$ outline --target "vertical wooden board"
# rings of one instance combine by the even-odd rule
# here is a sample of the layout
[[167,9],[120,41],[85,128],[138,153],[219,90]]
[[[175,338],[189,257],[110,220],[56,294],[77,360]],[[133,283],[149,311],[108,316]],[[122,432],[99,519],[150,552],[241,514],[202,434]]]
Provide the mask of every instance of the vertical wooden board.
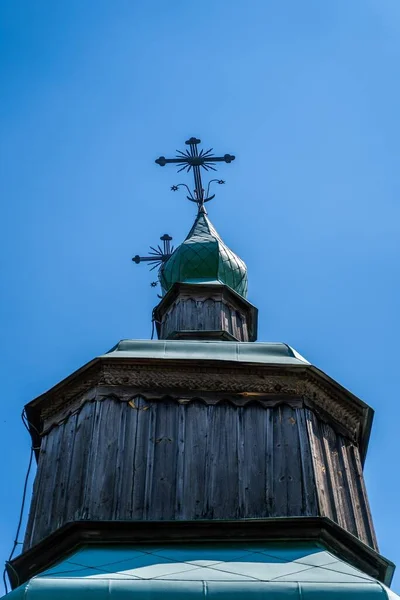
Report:
[[233,334],[235,338],[240,340],[241,338],[240,317],[238,321],[237,311],[232,307],[229,309],[231,310],[233,327]]
[[180,304],[180,315],[179,326],[179,330],[183,330],[187,328],[187,324],[189,320],[190,316],[190,309],[189,304],[191,303],[187,300],[185,301],[181,301]]
[[333,486],[335,486],[337,497],[337,510],[339,517],[339,524],[346,529],[355,535],[357,534],[348,486],[341,451],[341,438],[334,430],[331,426],[325,424],[326,438],[329,444],[332,469],[331,477]]
[[197,307],[196,301],[189,298],[182,301],[181,314],[182,318],[180,330],[196,330],[201,327],[199,319],[199,312],[201,312]]
[[149,438],[153,437],[149,432],[150,423],[154,422],[155,402],[147,402],[142,399],[138,398],[135,401],[137,413],[136,435],[134,461],[134,473],[131,504],[133,519],[138,520],[144,519],[145,495],[147,457],[149,442]]
[[338,446],[344,482],[344,487],[347,493],[348,510],[351,514],[352,529],[349,530],[355,535],[361,539],[365,539],[363,523],[359,520],[360,510],[360,503],[357,490],[351,468],[348,453],[348,448],[352,443],[348,440],[344,439],[342,436],[338,436]]
[[139,411],[135,407],[138,400],[136,397],[129,403],[124,403],[123,410],[124,419],[121,427],[123,430],[119,441],[118,454],[118,466],[120,474],[117,493],[119,497],[118,503],[114,509],[115,519],[124,520],[131,520],[133,517],[133,489],[135,478],[135,460],[137,437],[137,427]]
[[[161,334],[162,338],[166,338],[168,333],[172,328],[173,327],[171,321],[172,319],[171,310],[170,310],[162,316],[161,324]],[[154,322],[154,327],[156,327],[156,325]]]
[[245,316],[243,314],[242,319],[242,336],[241,340],[244,341],[249,341],[249,333],[247,324],[247,320]]
[[201,327],[201,310],[197,309],[196,301],[192,299],[188,299],[182,303],[182,313],[183,317],[182,322],[182,329],[192,329],[196,330]]
[[236,324],[235,313],[233,309],[230,306],[226,305],[226,309],[228,313],[229,317],[229,329],[231,334],[235,337],[236,337]]
[[175,516],[176,490],[177,465],[178,451],[178,418],[179,406],[175,401],[158,402],[154,446],[154,460],[151,503],[149,514],[152,520],[173,520]]
[[213,329],[218,330],[222,329],[221,328],[221,322],[222,302],[219,300],[214,300],[213,303],[212,308],[209,309],[212,310],[212,317]]
[[[206,307],[206,300],[197,300],[195,306],[191,306],[191,316],[190,323],[194,325],[197,328],[201,330],[207,329],[209,321],[208,322],[209,315],[208,311]],[[193,315],[193,310],[195,313],[195,318]]]
[[310,409],[305,411],[307,422],[307,426],[311,449],[318,501],[319,512],[321,516],[326,516],[336,521],[336,515],[334,510],[332,510],[332,504],[329,486],[327,481],[325,459],[322,451],[321,434],[318,421],[314,414]]
[[48,441],[46,449],[46,464],[44,473],[39,492],[39,498],[36,515],[35,524],[35,534],[34,543],[36,543],[41,539],[52,532],[52,524],[50,520],[51,509],[51,505],[56,485],[57,466],[61,459],[63,430],[63,425],[52,428],[48,435]]
[[182,299],[179,302],[178,324],[178,330],[182,330],[186,329],[186,325],[188,317],[188,300]]
[[228,306],[225,304],[223,304],[223,311],[225,318],[225,325],[224,329],[230,333],[232,334],[232,325],[230,312]]
[[75,432],[77,423],[78,415],[74,414],[69,417],[62,426],[63,432],[61,443],[62,444],[56,464],[56,483],[53,496],[51,503],[51,509],[49,506],[49,515],[54,529],[61,527],[64,523],[65,504],[69,493],[68,486],[68,481],[74,443]]
[[122,402],[113,398],[101,400],[101,416],[97,424],[99,443],[96,459],[92,461],[92,469],[90,475],[92,480],[91,501],[91,518],[101,520],[106,520],[111,518],[113,506],[113,496],[117,474],[116,470],[118,449],[119,433],[119,429],[121,418],[121,413],[124,407]]
[[288,480],[284,431],[284,423],[285,415],[282,405],[273,410],[273,445],[274,459],[273,482],[273,487],[274,507],[272,516],[286,516],[286,512],[283,508],[288,506]]
[[52,466],[52,458],[51,456],[54,445],[54,439],[52,435],[53,430],[50,430],[45,437],[45,449],[42,450],[41,459],[38,472],[37,479],[35,483],[34,493],[37,494],[35,512],[33,519],[31,537],[29,546],[32,546],[42,539],[44,529],[42,520],[43,516],[43,508],[46,504],[47,499],[46,495],[47,491],[47,483]]
[[[209,474],[209,505],[212,518],[220,519],[227,518],[238,518],[239,513],[238,476],[238,459],[236,422],[238,408],[227,403],[209,407],[211,415],[209,449],[207,459]],[[223,480],[224,485],[220,485]]]
[[144,498],[144,514],[143,518],[146,520],[151,520],[152,518],[151,512],[152,508],[153,488],[154,453],[155,451],[157,414],[159,409],[159,402],[153,402],[148,411],[149,417],[148,435],[145,441],[146,464],[145,473]]
[[217,302],[216,303],[216,329],[225,329],[225,319],[223,309],[223,303],[219,301]]
[[222,328],[230,333],[232,333],[232,329],[230,320],[229,315],[229,310],[226,304],[222,303],[222,316],[223,324]]
[[183,301],[178,299],[176,303],[174,303],[174,308],[171,310],[173,310],[172,319],[173,330],[176,331],[180,329],[181,327],[183,308],[184,303]]
[[238,471],[238,517],[242,519],[246,512],[246,498],[248,494],[249,485],[248,480],[248,472],[245,465],[245,438],[244,425],[243,421],[244,417],[243,407],[239,407],[237,411],[237,417],[236,421],[237,431],[237,449]]
[[215,300],[214,302],[213,311],[213,315],[214,329],[218,330],[223,329],[223,304],[220,300]]
[[[126,504],[131,495],[129,492],[128,496],[122,493],[123,487],[128,477],[132,482],[132,472],[133,462],[128,466],[127,461],[128,445],[129,443],[126,437],[127,421],[129,413],[131,410],[127,402],[119,401],[119,420],[117,433],[118,435],[116,447],[114,487],[112,497],[112,509],[110,517],[113,520],[117,520],[122,519],[121,514],[126,514]],[[130,465],[131,470],[128,471]]]
[[200,329],[206,330],[211,327],[209,304],[209,302],[214,302],[211,300],[202,300],[196,302],[196,319],[200,325]]
[[358,496],[360,500],[360,506],[362,513],[362,520],[365,525],[366,537],[363,541],[376,550],[379,551],[371,513],[366,490],[364,479],[362,466],[358,448],[353,445],[350,448],[354,470],[356,474],[355,480],[358,491]]
[[185,330],[186,329],[197,329],[199,325],[198,322],[198,312],[196,308],[196,303],[193,299],[189,299],[182,302],[182,320],[181,329]]
[[170,310],[168,313],[168,320],[167,322],[168,332],[177,330],[178,314],[178,309],[174,310]]
[[235,310],[235,317],[236,321],[237,333],[238,339],[242,340],[243,327],[242,318],[242,314],[238,311],[240,310]]
[[95,403],[88,403],[83,405],[77,417],[70,463],[70,468],[68,476],[66,500],[64,508],[64,522],[73,521],[86,518],[84,501],[85,491],[88,469],[88,463],[89,457],[92,452],[91,440],[95,408]]
[[175,331],[179,331],[182,329],[183,317],[183,310],[184,302],[180,300],[178,300],[178,301],[174,306],[174,321],[175,321],[174,325],[176,325]]
[[[169,313],[165,313],[167,314],[164,314],[160,323],[161,323],[160,328],[161,326],[161,338],[164,339],[166,338],[168,333],[167,333],[170,329],[169,323],[170,319],[170,317]],[[155,320],[152,324],[154,328],[156,327],[156,323]]]
[[208,504],[209,492],[209,477],[207,469],[207,457],[210,432],[210,411],[216,409],[199,402],[192,402],[181,407],[185,413],[184,444],[182,480],[179,484],[181,488],[180,518],[188,520],[210,517]]
[[208,315],[205,309],[203,301],[190,300],[187,305],[188,311],[188,315],[189,329],[194,330],[203,330],[207,329],[207,319]]
[[[171,311],[169,311],[163,315],[161,319],[161,334],[163,338],[165,338],[167,334],[167,332],[169,332],[171,328]],[[156,328],[156,324],[154,321],[154,328]]]
[[359,538],[366,543],[377,549],[375,534],[371,535],[369,520],[369,508],[365,506],[365,501],[363,491],[359,481],[360,475],[363,477],[362,470],[359,470],[355,456],[358,451],[354,444],[348,443],[343,450],[343,454],[346,456],[349,475],[349,479],[352,483],[352,498],[353,506]]
[[274,484],[275,462],[275,451],[274,428],[274,409],[270,408],[266,409],[265,428],[265,445],[266,449],[265,460],[265,497],[266,513],[269,518],[275,515],[275,495]]
[[296,415],[299,443],[301,468],[302,486],[302,493],[303,497],[302,504],[303,509],[302,516],[318,516],[318,502],[316,492],[316,484],[313,466],[313,462],[310,443],[307,428],[307,421],[304,407],[295,411]]
[[335,455],[337,455],[335,444],[336,440],[336,436],[334,430],[326,423],[320,423],[320,429],[322,433],[321,445],[325,463],[326,478],[330,489],[330,494],[332,506],[332,511],[334,515],[334,520],[342,527],[346,528],[346,521],[344,517],[344,507],[342,502],[340,474],[336,471],[336,464]]
[[236,317],[238,330],[238,339],[241,341],[248,341],[247,335],[247,331],[246,320],[243,314],[243,313],[237,311],[236,313]]
[[83,498],[83,511],[84,518],[92,519],[96,513],[98,498],[98,480],[96,474],[96,468],[98,461],[102,460],[101,420],[102,418],[102,412],[104,405],[102,401],[95,401],[92,405],[92,426],[90,431],[88,444],[89,450],[87,458],[86,475]]
[[201,304],[198,312],[203,311],[204,317],[204,330],[215,330],[215,315],[216,317],[215,302],[211,299],[206,299],[201,307]]
[[46,460],[46,447],[48,439],[48,434],[41,439],[40,451],[37,468],[33,486],[32,496],[28,519],[27,526],[25,533],[24,540],[23,551],[25,551],[33,545],[32,538],[35,535],[34,528],[36,521],[38,503],[43,477],[45,470],[44,464]]
[[99,491],[100,507],[99,518],[109,519],[113,513],[114,503],[114,494],[116,489],[118,489],[118,477],[125,475],[118,468],[118,461],[121,430],[121,424],[125,410],[125,404],[119,400],[115,399],[111,399],[105,401],[102,423],[102,446],[105,450],[103,460],[103,467],[102,471],[98,470],[99,478],[101,482]]
[[266,476],[266,462],[267,458],[265,429],[267,421],[268,410],[256,404],[239,409],[238,428],[239,481],[240,516],[246,518],[260,518],[269,516],[265,500]]
[[287,516],[301,516],[303,513],[303,488],[301,464],[300,445],[298,433],[296,410],[287,405],[282,405],[282,428],[284,444],[284,453],[286,465],[287,495]]
[[[168,317],[168,332],[169,332],[176,329],[177,323],[178,313],[178,309],[176,304],[173,304],[169,309],[167,313]],[[162,321],[164,321],[164,316],[162,316]]]
[[175,503],[174,518],[178,519],[182,519],[182,510],[184,487],[184,475],[185,453],[186,418],[186,406],[180,403],[177,407],[177,418],[178,422],[177,431],[177,450],[176,463],[175,486]]

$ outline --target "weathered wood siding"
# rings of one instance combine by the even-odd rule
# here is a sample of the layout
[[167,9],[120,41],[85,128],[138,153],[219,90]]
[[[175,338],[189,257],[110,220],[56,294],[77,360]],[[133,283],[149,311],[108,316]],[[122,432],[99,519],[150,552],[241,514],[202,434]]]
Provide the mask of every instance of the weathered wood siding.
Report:
[[331,426],[318,420],[312,411],[307,411],[307,421],[312,451],[317,491],[320,508],[320,515],[328,517],[372,547],[377,548],[377,543],[367,497],[361,463],[358,448],[343,436],[337,434]]
[[318,421],[311,411],[285,404],[267,408],[259,404],[237,406],[228,402],[210,406],[197,400],[185,403],[137,398],[131,403],[112,398],[85,403],[78,412],[50,430],[43,440],[25,542],[25,550],[68,521],[85,519],[98,520],[168,520],[264,518],[271,517],[327,515],[368,544],[375,545],[357,448],[336,434],[332,428]]
[[164,339],[174,338],[178,339],[182,336],[188,338],[188,332],[193,332],[193,336],[199,335],[199,332],[208,332],[224,334],[228,334],[237,340],[246,342],[250,340],[247,321],[247,316],[236,306],[227,303],[221,299],[208,298],[204,299],[184,298],[178,298],[162,316],[159,338]]

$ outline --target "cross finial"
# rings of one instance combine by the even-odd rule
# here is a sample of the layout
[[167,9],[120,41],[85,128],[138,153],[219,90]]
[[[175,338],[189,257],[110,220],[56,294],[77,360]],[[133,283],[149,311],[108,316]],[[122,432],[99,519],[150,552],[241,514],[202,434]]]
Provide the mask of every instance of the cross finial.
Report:
[[198,146],[201,142],[199,138],[192,137],[184,143],[190,147],[183,152],[177,150],[177,157],[168,159],[161,155],[155,162],[161,166],[173,163],[179,167],[178,172],[185,170],[189,172],[193,169],[194,181],[194,188],[193,193],[186,184],[173,185],[170,190],[176,191],[182,186],[186,188],[189,194],[187,198],[198,205],[199,212],[206,212],[204,204],[214,198],[215,194],[209,196],[210,185],[214,182],[221,184],[225,183],[223,180],[213,179],[208,182],[206,193],[202,186],[201,173],[201,168],[207,171],[211,170],[216,171],[214,165],[218,162],[223,162],[230,163],[235,160],[235,156],[228,154],[218,157],[212,153],[212,148],[206,151],[202,150],[198,151]]
[[132,258],[132,261],[138,264],[141,262],[146,262],[155,263],[150,268],[150,270],[154,270],[156,268],[161,266],[171,255],[174,249],[171,245],[172,237],[167,234],[165,234],[159,238],[163,243],[163,249],[157,244],[157,248],[150,246],[149,256],[141,256],[137,255]]

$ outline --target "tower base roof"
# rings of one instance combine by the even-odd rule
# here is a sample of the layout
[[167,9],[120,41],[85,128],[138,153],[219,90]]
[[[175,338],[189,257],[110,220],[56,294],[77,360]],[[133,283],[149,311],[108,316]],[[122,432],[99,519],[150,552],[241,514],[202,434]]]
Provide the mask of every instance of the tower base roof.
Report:
[[[295,517],[289,518],[222,520],[170,521],[75,521],[62,527],[30,549],[14,559],[6,567],[13,588],[28,580],[41,582],[43,577],[53,577],[52,573],[58,573],[57,579],[64,574],[66,578],[81,578],[84,585],[88,567],[93,567],[92,576],[102,574],[109,580],[110,568],[120,560],[118,556],[128,548],[131,553],[126,556],[128,562],[119,566],[115,572],[125,569],[131,557],[150,552],[157,558],[158,548],[170,553],[171,560],[164,559],[163,563],[201,561],[207,553],[211,555],[219,543],[221,548],[242,548],[244,557],[253,546],[265,550],[260,550],[266,575],[264,579],[258,575],[253,576],[251,569],[246,575],[248,583],[255,582],[272,583],[273,575],[268,563],[279,564],[297,560],[303,551],[303,557],[321,552],[320,546],[334,557],[330,559],[332,566],[326,576],[332,571],[333,580],[321,579],[326,583],[330,581],[341,582],[335,576],[340,572],[344,563],[349,573],[357,574],[359,584],[372,585],[378,590],[380,583],[390,586],[395,566],[376,551],[326,517]],[[92,548],[86,556],[86,563],[79,558],[70,558],[73,553],[88,546]],[[282,554],[278,561],[276,553],[266,549],[280,547]],[[128,574],[125,578],[142,581],[138,572],[133,579]],[[158,574],[144,579],[158,579],[162,573],[157,570]],[[93,563],[91,551],[100,558]],[[309,563],[318,571],[320,566]],[[213,562],[224,562],[223,553],[222,558]],[[186,548],[193,548],[187,556]],[[313,583],[318,584],[318,579],[314,578]],[[342,581],[350,585],[348,579]],[[293,559],[294,553],[298,558]]]
[[376,598],[399,598],[382,583],[338,557],[324,545],[318,542],[287,540],[281,541],[218,543],[182,543],[132,544],[124,546],[102,545],[81,548],[71,553],[56,565],[33,577],[30,581],[14,590],[9,596],[10,600],[24,599],[65,598],[85,596],[86,600],[130,598],[134,593],[137,600],[161,597],[182,598],[196,600],[207,596],[208,600],[222,600],[233,596],[236,600],[271,597],[277,600],[287,598],[306,600],[327,597],[331,600],[357,598],[368,600]]

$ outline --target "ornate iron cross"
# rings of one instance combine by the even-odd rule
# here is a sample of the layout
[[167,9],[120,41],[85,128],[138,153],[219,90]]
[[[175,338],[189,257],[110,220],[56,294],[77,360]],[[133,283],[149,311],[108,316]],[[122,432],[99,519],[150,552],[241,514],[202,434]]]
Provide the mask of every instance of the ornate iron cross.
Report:
[[185,187],[188,191],[189,195],[186,197],[191,201],[196,202],[200,211],[204,211],[204,203],[213,199],[215,195],[209,196],[210,185],[214,182],[221,184],[225,183],[223,180],[213,179],[208,183],[206,194],[203,188],[201,177],[201,168],[207,171],[211,170],[216,171],[214,165],[218,162],[223,162],[230,163],[235,160],[235,156],[229,154],[219,157],[213,155],[212,148],[206,151],[202,150],[199,152],[197,146],[201,143],[200,139],[193,137],[184,143],[190,147],[183,152],[177,150],[177,157],[168,159],[161,155],[155,162],[161,166],[168,164],[175,164],[179,167],[178,172],[185,170],[189,172],[193,169],[194,181],[194,191],[192,192],[186,184],[172,185],[171,191],[177,191],[179,187]]
[[149,256],[142,256],[137,255],[132,258],[132,261],[139,265],[140,262],[144,262],[155,263],[150,268],[151,271],[162,265],[172,254],[174,249],[171,245],[172,237],[165,233],[160,239],[163,243],[163,249],[158,244],[156,248],[150,246]]

